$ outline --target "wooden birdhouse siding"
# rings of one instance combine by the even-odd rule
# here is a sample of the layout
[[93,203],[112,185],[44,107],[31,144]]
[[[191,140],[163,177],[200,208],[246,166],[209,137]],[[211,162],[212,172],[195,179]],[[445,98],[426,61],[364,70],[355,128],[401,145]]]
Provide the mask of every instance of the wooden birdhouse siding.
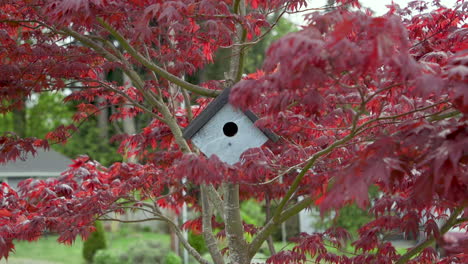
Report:
[[269,139],[275,142],[278,138],[275,134],[267,130],[262,130],[253,125],[258,118],[250,111],[242,111],[233,107],[228,101],[230,89],[225,89],[213,102],[209,104],[205,110],[194,120],[190,124],[184,131],[184,138],[191,139],[193,144],[199,148],[206,156],[217,155],[219,159],[231,165],[239,161],[241,154],[248,149],[262,146]]
[[225,104],[192,138],[192,142],[208,157],[215,154],[223,161],[229,164],[233,164],[239,161],[241,155],[246,149],[259,147],[265,143],[268,139],[261,130],[255,127],[253,122],[241,111],[236,109],[229,104]]

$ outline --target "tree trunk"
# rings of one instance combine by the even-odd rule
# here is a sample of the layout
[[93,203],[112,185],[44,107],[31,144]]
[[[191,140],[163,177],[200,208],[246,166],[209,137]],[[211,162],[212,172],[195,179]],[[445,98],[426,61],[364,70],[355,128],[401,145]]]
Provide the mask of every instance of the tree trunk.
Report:
[[251,258],[249,257],[247,248],[247,244],[244,238],[244,230],[242,220],[240,213],[239,194],[239,184],[226,183],[224,193],[225,211],[225,221],[226,235],[228,243],[229,251],[229,256],[230,264],[246,264],[250,263]]
[[[98,116],[97,117],[97,123],[99,131],[99,135],[100,139],[106,142],[109,140],[109,120],[108,116],[109,112],[107,106],[100,111]],[[104,99],[98,96],[97,101],[98,105],[99,105],[104,102]]]
[[27,136],[27,130],[26,126],[27,126],[26,116],[26,112],[25,103],[23,100],[21,103],[21,108],[13,110],[13,128],[15,133],[19,136],[23,138]]
[[[136,130],[135,121],[133,117],[127,117],[122,120],[123,129],[126,134],[131,135],[136,134]],[[131,80],[129,78],[126,74],[123,74],[123,82],[125,87],[130,87],[132,84]],[[133,163],[137,162],[137,158],[134,156],[128,157],[126,154],[126,157],[125,157],[128,162],[133,162]]]
[[[248,253],[248,245],[244,238],[244,229],[242,219],[240,213],[239,184],[235,183],[224,183],[224,214],[225,228],[229,251],[229,264],[250,264],[251,258]],[[239,46],[234,46],[231,50],[230,70],[227,77],[230,82],[235,83],[239,81],[242,75],[243,67],[243,54],[244,50]],[[234,3],[234,11],[241,15],[245,15],[245,0],[236,0]],[[241,43],[245,41],[245,33],[243,28],[239,25],[237,27],[237,35],[235,38],[235,43]]]

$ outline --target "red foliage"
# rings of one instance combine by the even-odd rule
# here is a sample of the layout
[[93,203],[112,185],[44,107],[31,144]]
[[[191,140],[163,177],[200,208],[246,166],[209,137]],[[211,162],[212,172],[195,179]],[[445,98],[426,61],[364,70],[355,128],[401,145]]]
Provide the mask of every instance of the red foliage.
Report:
[[[393,263],[401,257],[392,245],[380,239],[382,232],[398,229],[406,234],[416,234],[422,227],[426,234],[439,239],[442,232],[436,221],[447,219],[459,207],[467,217],[468,187],[468,97],[467,4],[461,1],[456,8],[446,8],[434,1],[437,9],[429,12],[425,1],[412,1],[406,9],[393,5],[387,14],[377,18],[359,10],[359,1],[336,1],[342,5],[351,4],[356,10],[338,9],[325,13],[316,12],[307,15],[309,25],[276,41],[268,49],[263,69],[234,85],[229,102],[243,109],[251,109],[262,117],[255,125],[270,129],[281,136],[281,141],[244,152],[241,162],[231,166],[223,163],[215,156],[208,157],[188,152],[181,142],[180,128],[188,126],[190,109],[196,117],[208,103],[209,99],[197,98],[197,104],[188,109],[180,106],[184,96],[174,93],[171,76],[190,75],[212,62],[218,48],[232,46],[240,29],[248,40],[255,41],[269,25],[265,15],[280,9],[295,11],[307,4],[305,0],[246,0],[248,14],[233,13],[233,0],[134,0],[130,1],[116,0],[19,0],[0,2],[0,113],[6,113],[20,107],[25,99],[36,93],[63,90],[80,84],[64,101],[76,103],[77,111],[73,121],[82,122],[111,104],[116,110],[110,120],[122,119],[146,113],[154,119],[137,134],[115,136],[113,140],[120,142],[120,153],[126,156],[137,156],[141,164],[124,162],[105,167],[85,156],[76,158],[60,178],[22,181],[17,192],[2,182],[0,193],[0,259],[14,250],[13,240],[36,240],[46,230],[60,234],[59,242],[70,243],[78,236],[87,237],[93,229],[94,220],[111,212],[123,213],[125,209],[165,208],[178,213],[184,203],[199,213],[199,185],[207,184],[217,188],[227,182],[240,184],[240,199],[273,200],[289,199],[286,208],[299,198],[312,197],[321,211],[336,210],[352,202],[374,214],[374,219],[359,229],[359,236],[353,243],[357,251],[355,256],[344,256],[330,253],[325,245],[341,248],[350,237],[344,229],[333,229],[322,233],[302,234],[292,241],[297,244],[292,250],[280,252],[269,259],[268,263],[305,263],[307,254],[327,263]],[[61,126],[48,133],[45,139],[20,138],[14,133],[0,134],[0,164],[21,159],[52,143],[65,142],[77,126]],[[101,76],[113,69],[130,70],[139,69],[139,77],[123,85],[102,80]],[[429,247],[412,259],[412,263],[451,263],[451,258],[440,259]],[[227,81],[211,81],[198,85],[208,90],[219,90]],[[198,218],[184,224],[184,228],[202,232],[202,221]],[[262,232],[262,227],[243,224],[244,230],[254,236]],[[369,200],[368,187],[376,185],[381,195],[374,200]],[[227,236],[223,224],[212,220],[212,226],[221,229],[217,237]],[[109,42],[110,34],[119,44],[118,49]],[[153,69],[164,65],[165,75]]]

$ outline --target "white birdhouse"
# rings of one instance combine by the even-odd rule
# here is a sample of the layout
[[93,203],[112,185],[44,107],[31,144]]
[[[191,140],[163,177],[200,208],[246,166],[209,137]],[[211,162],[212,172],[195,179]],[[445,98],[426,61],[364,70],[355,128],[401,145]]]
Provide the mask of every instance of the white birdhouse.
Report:
[[278,141],[278,136],[268,130],[261,130],[254,125],[255,121],[259,118],[249,110],[244,112],[235,108],[228,102],[230,90],[229,88],[223,91],[215,100],[208,105],[204,111],[197,116],[188,126],[184,131],[184,139],[191,139],[193,144],[208,157],[214,154],[218,156],[220,160],[232,165],[239,161],[241,154],[248,149],[262,146],[269,139],[273,141]]

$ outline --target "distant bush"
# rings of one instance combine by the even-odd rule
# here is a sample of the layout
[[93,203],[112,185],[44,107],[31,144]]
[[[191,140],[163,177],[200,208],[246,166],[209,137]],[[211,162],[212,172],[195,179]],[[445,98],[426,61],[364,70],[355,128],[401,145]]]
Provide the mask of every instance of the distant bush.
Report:
[[98,250],[104,249],[106,248],[106,244],[105,233],[102,223],[96,221],[94,225],[96,229],[83,244],[83,256],[87,263],[93,263],[93,258]]
[[188,234],[188,241],[191,246],[198,252],[203,255],[204,253],[208,252],[208,250],[204,239],[202,235],[197,235],[190,231]]
[[99,250],[95,255],[93,259],[93,264],[124,264],[120,256],[121,255],[117,253],[109,250]]
[[169,252],[169,254],[167,254],[164,260],[164,264],[182,264],[182,260],[177,254],[173,252]]
[[241,207],[241,216],[245,223],[254,225],[255,226],[260,227],[264,225],[265,219],[265,213],[261,205],[257,202],[251,199],[246,201],[242,202]]
[[[174,253],[169,251],[167,248],[162,246],[158,241],[150,240],[144,240],[131,245],[126,251],[122,252],[117,251],[114,249],[101,250],[97,252],[94,258],[93,264],[161,264],[165,263],[170,264],[181,264],[182,260]],[[167,252],[170,252],[168,255]]]
[[149,232],[147,233],[152,232],[151,227],[147,226],[143,226],[141,229],[142,232]]
[[121,259],[130,264],[136,263],[141,264],[152,264],[163,263],[167,250],[163,248],[159,242],[150,240],[148,241],[142,241],[135,244],[131,246],[125,254],[121,255]]

